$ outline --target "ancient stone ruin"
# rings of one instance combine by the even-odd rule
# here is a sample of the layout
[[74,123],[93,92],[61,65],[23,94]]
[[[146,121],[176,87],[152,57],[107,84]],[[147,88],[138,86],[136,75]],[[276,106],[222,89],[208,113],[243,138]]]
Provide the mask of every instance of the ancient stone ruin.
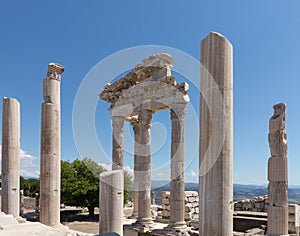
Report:
[[268,137],[271,154],[271,156],[268,161],[268,178],[269,182],[268,191],[269,200],[268,215],[268,235],[288,235],[288,170],[287,147],[287,143],[286,139],[287,137],[285,129],[286,119],[286,113],[285,115],[286,106],[284,103],[280,103],[273,106],[274,114],[270,119],[269,124],[269,133]]
[[[184,219],[186,223],[190,226],[192,221],[199,221],[199,196],[197,191],[185,191],[185,208],[184,215],[185,215]],[[165,219],[170,219],[170,192],[168,191],[166,192],[162,192],[162,218]]]
[[[110,103],[110,114],[112,122],[112,171],[100,174],[100,194],[99,199],[100,213],[99,232],[104,234],[114,232],[120,235],[195,235],[208,236],[261,235],[266,229],[258,226],[267,222],[267,235],[287,235],[292,232],[299,235],[300,223],[300,207],[296,205],[288,205],[288,174],[287,147],[285,127],[285,104],[281,103],[274,106],[274,113],[269,122],[269,141],[271,156],[268,162],[268,196],[233,203],[233,181],[232,177],[233,153],[233,78],[232,45],[223,35],[212,32],[201,42],[200,123],[199,181],[199,192],[185,192],[184,185],[184,122],[187,104],[190,100],[188,93],[189,86],[185,82],[178,84],[175,77],[171,73],[174,61],[171,55],[163,53],[151,56],[137,65],[127,75],[112,83],[106,85],[99,98]],[[49,63],[47,76],[43,81],[43,96],[41,130],[40,200],[36,199],[35,205],[40,201],[40,219],[43,232],[52,229],[62,229],[60,223],[60,82],[64,67],[55,63]],[[0,222],[0,231],[8,221],[11,226],[10,231],[23,220],[18,216],[24,205],[24,196],[20,194],[20,104],[15,98],[4,98],[2,113],[2,192]],[[170,110],[171,130],[170,177],[170,193],[163,193],[162,206],[151,206],[151,149],[150,145],[152,118],[155,113],[166,109]],[[134,132],[134,179],[133,208],[130,214],[131,223],[123,226],[124,214],[123,204],[124,152],[124,122],[130,122]],[[63,231],[54,231],[61,235],[78,235],[63,229]],[[234,232],[234,227],[239,224],[244,227],[243,232]],[[244,223],[247,219],[254,226],[246,229]]]
[[151,160],[150,133],[153,114],[161,110],[170,109],[170,113],[172,126],[171,135],[171,152],[170,215],[170,223],[166,230],[182,228],[187,227],[184,218],[184,136],[184,118],[186,109],[186,105],[189,101],[188,90],[188,84],[184,82],[180,84],[176,84],[176,78],[170,74],[173,62],[173,58],[167,54],[158,54],[150,57],[144,60],[125,76],[114,83],[106,85],[104,89],[100,94],[100,98],[111,103],[110,112],[112,121],[113,139],[113,148],[112,152],[113,170],[119,169],[123,169],[124,157],[123,137],[124,121],[130,121],[133,127],[135,136],[134,159],[134,185],[135,187],[134,200],[135,205],[133,215],[138,217],[134,225],[137,229],[144,232],[149,231],[153,221],[151,217],[151,198],[150,194],[151,184]]

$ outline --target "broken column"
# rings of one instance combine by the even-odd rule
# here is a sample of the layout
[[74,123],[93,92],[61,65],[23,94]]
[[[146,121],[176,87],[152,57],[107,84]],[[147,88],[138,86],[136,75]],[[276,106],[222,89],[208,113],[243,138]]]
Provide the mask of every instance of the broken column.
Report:
[[2,124],[2,176],[1,174],[2,181],[2,185],[1,210],[7,214],[11,214],[18,218],[20,210],[20,203],[19,199],[20,193],[20,104],[15,98],[9,98],[3,97]]
[[139,125],[139,148],[137,158],[137,168],[138,190],[138,213],[137,224],[144,225],[148,225],[152,223],[151,212],[151,198],[150,194],[151,188],[151,158],[150,135],[150,130],[152,123],[152,111],[145,109],[140,111],[138,115]]
[[106,172],[100,174],[100,181],[99,204],[100,213],[99,220],[99,233],[101,234],[113,232],[121,236],[123,235],[123,200],[124,178],[124,174],[122,170],[116,170],[112,171]]
[[170,194],[170,223],[168,227],[173,228],[180,228],[186,226],[185,217],[185,203],[184,180],[184,118],[186,111],[186,104],[177,104],[173,106],[172,105],[170,114],[171,114],[172,129],[171,134],[171,171]]
[[40,186],[40,222],[49,226],[57,226],[60,222],[60,148],[60,86],[61,74],[64,70],[64,67],[55,63],[49,63],[47,76],[43,81],[43,92],[44,102],[42,106],[41,142]]
[[199,211],[199,234],[202,236],[210,235],[219,236],[232,236],[233,230],[233,178],[232,174],[233,158],[233,85],[232,62],[232,45],[225,37],[212,31],[201,43],[201,54],[200,59],[201,65],[200,92],[201,90],[200,107],[200,133],[199,188],[199,203],[200,207]]
[[268,190],[269,201],[268,214],[268,220],[267,235],[288,235],[288,170],[287,147],[286,135],[285,126],[286,121],[285,116],[286,105],[284,103],[280,103],[273,106],[274,111],[274,115],[270,118],[269,125],[269,133],[268,137],[271,154],[271,156],[268,161],[268,179],[269,183]]

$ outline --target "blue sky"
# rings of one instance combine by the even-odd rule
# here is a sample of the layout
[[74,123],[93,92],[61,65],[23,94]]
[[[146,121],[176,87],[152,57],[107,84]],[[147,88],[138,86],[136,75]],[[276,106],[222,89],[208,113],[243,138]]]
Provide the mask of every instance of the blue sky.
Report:
[[[230,40],[234,47],[234,183],[265,184],[267,174],[267,160],[270,154],[267,140],[268,128],[268,121],[273,112],[272,107],[275,103],[283,102],[287,103],[287,131],[289,147],[289,184],[300,184],[299,172],[300,162],[299,134],[300,130],[299,120],[300,76],[300,47],[299,43],[300,31],[300,2],[296,0],[284,1],[270,0],[184,1],[172,1],[168,0],[158,1],[106,1],[102,0],[76,1],[29,1],[1,1],[0,6],[0,59],[1,75],[0,95],[17,98],[21,104],[21,145],[24,152],[23,162],[28,166],[22,169],[30,173],[39,169],[40,120],[42,97],[42,80],[46,75],[48,63],[54,61],[65,66],[61,84],[62,120],[62,160],[71,160],[80,157],[74,142],[72,130],[72,111],[75,97],[80,85],[90,70],[99,62],[112,54],[124,49],[144,45],[162,45],[183,51],[198,60],[200,56],[200,41],[211,31],[220,32]],[[165,111],[155,115],[153,131],[154,142],[164,142],[163,148],[153,156],[152,166],[154,169],[167,163],[170,157],[169,150],[169,113]],[[108,156],[111,152],[111,130],[107,103],[99,101],[96,109],[95,123],[99,140]],[[185,173],[186,181],[197,181],[198,167],[198,155],[190,156],[190,142],[198,138],[186,132],[186,156],[192,160]],[[190,94],[192,107],[197,111],[199,104],[199,95],[196,89],[191,88]],[[132,168],[132,156],[126,153],[126,165]],[[166,171],[157,172],[156,178],[169,178]],[[129,151],[132,147],[129,137],[126,143]],[[91,157],[97,159],[96,154],[91,150]],[[99,81],[115,78],[103,78],[99,77]],[[165,139],[159,140],[162,131]],[[189,80],[178,76],[178,80]],[[126,127],[126,132],[130,133],[130,127]]]

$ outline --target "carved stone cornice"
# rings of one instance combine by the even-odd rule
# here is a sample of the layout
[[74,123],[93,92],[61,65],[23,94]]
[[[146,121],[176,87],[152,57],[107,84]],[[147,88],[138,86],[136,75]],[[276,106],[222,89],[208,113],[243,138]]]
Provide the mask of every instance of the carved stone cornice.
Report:
[[[115,82],[111,84],[107,84],[104,89],[99,95],[101,99],[106,101],[112,103],[116,102],[121,95],[123,91],[141,82],[150,78],[154,74],[164,68],[167,68],[167,71],[171,69],[173,62],[173,58],[168,54],[163,53],[163,54],[154,55],[149,57],[150,58],[145,59],[139,64],[134,67],[134,69],[122,78]],[[167,74],[161,77],[162,81],[167,82],[167,83],[172,82],[172,78],[166,79]]]

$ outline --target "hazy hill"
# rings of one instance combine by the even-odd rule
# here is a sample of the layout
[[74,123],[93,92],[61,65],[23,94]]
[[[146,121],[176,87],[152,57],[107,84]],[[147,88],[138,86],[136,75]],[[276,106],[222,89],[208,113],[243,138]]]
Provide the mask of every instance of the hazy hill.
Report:
[[[240,200],[243,199],[250,199],[259,196],[266,195],[268,194],[268,190],[266,185],[252,185],[234,184],[233,189],[233,195],[234,201]],[[152,189],[155,193],[155,197],[156,203],[160,204],[161,202],[161,192],[164,191],[169,191],[170,189],[170,183],[167,181],[152,181]],[[291,203],[295,203],[300,204],[300,186],[289,186],[289,202]],[[198,191],[198,183],[185,183],[185,190],[188,191]]]

